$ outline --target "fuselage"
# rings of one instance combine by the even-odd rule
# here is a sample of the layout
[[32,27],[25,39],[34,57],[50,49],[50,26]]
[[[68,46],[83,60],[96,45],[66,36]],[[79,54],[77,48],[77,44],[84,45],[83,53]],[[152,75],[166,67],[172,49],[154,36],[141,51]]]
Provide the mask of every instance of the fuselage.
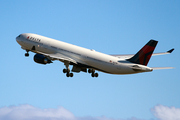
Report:
[[[74,45],[60,41],[46,37],[40,35],[29,33],[25,33],[20,35],[16,38],[16,41],[20,44],[23,49],[31,51],[35,53],[55,54],[58,53],[68,57],[76,61],[77,63],[92,67],[92,68],[97,70],[100,71],[112,74],[132,74],[142,72],[147,72],[152,71],[152,69],[146,66],[138,64],[132,63],[124,59],[122,59],[106,54],[99,52]],[[34,50],[32,50],[33,47],[37,48]]]

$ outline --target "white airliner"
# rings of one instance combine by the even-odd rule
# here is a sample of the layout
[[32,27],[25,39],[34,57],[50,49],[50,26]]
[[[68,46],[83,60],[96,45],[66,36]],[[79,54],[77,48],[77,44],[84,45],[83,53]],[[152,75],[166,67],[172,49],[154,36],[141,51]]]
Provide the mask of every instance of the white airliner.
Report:
[[[26,50],[28,52],[24,55],[29,57],[29,51],[36,53],[34,56],[34,60],[36,63],[45,64],[49,64],[53,62],[51,61],[58,60],[62,62],[63,62],[66,67],[67,68],[62,71],[67,74],[65,75],[68,77],[73,77],[73,73],[71,72],[79,72],[81,71],[91,73],[92,78],[93,77],[98,77],[98,73],[95,73],[95,70],[111,74],[132,74],[146,72],[150,72],[154,70],[155,69],[169,69],[173,67],[153,68],[147,67],[147,65],[151,57],[151,55],[160,55],[167,54],[171,53],[174,49],[172,49],[166,52],[160,53],[156,53],[152,54],[158,42],[159,41],[151,40],[140,50],[134,55],[110,55],[98,52],[94,50],[88,49],[60,41],[39,35],[30,33],[23,33],[25,34],[20,34],[17,38],[16,36],[16,41],[20,44],[22,49]],[[72,70],[69,69],[69,65],[73,65]]]

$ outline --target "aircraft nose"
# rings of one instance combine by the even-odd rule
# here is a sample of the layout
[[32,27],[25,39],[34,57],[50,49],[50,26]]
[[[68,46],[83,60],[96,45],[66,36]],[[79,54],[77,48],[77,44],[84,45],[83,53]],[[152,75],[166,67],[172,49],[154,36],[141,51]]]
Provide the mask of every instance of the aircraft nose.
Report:
[[17,36],[16,38],[16,40],[19,44],[20,41]]
[[20,44],[20,43],[21,42],[20,35],[16,37],[16,41]]
[[18,35],[16,38],[16,41],[21,41],[19,39],[21,36],[22,35]]

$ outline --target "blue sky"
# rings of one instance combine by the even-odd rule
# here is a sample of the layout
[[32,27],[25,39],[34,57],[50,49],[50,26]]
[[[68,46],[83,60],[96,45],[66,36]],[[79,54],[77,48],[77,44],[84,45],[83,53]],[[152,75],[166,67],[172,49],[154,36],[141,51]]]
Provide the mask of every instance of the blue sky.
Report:
[[[50,120],[61,119],[82,119],[103,120],[107,119],[132,120],[167,120],[168,115],[173,115],[180,119],[180,97],[179,60],[180,49],[179,51],[180,37],[180,1],[157,0],[131,0],[127,1],[123,0],[112,1],[108,0],[92,0],[62,1],[58,0],[50,1],[45,0],[31,1],[18,0],[14,1],[4,0],[0,0],[0,28],[1,38],[0,43],[1,47],[0,92],[0,118],[4,120],[15,118],[20,119],[26,119],[30,120],[32,118],[24,118],[18,114],[24,113],[24,115],[29,114],[30,117],[37,117],[34,112],[30,113],[26,111],[35,111],[42,115],[38,118]],[[93,78],[88,74],[85,73],[75,74],[73,78],[67,78],[62,72],[64,67],[63,63],[57,61],[49,65],[41,65],[34,62],[33,59],[34,53],[31,53],[29,58],[24,57],[25,51],[20,48],[15,39],[20,33],[34,33],[84,47],[108,54],[134,54],[151,39],[159,40],[159,42],[154,52],[163,52],[175,47],[175,51],[171,55],[157,56],[152,57],[148,65],[151,67],[166,67],[171,66],[176,68],[169,70],[159,70],[148,73],[144,73],[131,75],[112,75],[99,72],[99,78]],[[47,118],[45,112],[55,115]],[[4,111],[8,109],[15,111],[10,113]],[[58,113],[63,116],[58,116],[54,113]],[[163,117],[160,113],[165,113]]]

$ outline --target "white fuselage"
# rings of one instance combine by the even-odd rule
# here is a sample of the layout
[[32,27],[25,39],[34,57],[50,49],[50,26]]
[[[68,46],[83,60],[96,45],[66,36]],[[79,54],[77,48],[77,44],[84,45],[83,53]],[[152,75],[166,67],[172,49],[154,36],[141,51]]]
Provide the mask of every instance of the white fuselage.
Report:
[[[37,53],[54,54],[59,53],[70,58],[74,60],[78,63],[85,65],[90,66],[95,69],[100,71],[112,74],[130,74],[142,72],[147,72],[152,71],[152,69],[146,66],[138,64],[135,64],[125,60],[126,59],[121,59],[113,56],[101,53],[94,50],[87,49],[85,48],[70,44],[60,41],[46,37],[40,35],[28,33],[25,33],[16,38],[17,42],[21,45],[23,49],[31,51]],[[140,71],[134,70],[132,68],[133,66],[137,66],[140,67],[141,70]],[[34,45],[36,49],[35,50],[31,50]]]

